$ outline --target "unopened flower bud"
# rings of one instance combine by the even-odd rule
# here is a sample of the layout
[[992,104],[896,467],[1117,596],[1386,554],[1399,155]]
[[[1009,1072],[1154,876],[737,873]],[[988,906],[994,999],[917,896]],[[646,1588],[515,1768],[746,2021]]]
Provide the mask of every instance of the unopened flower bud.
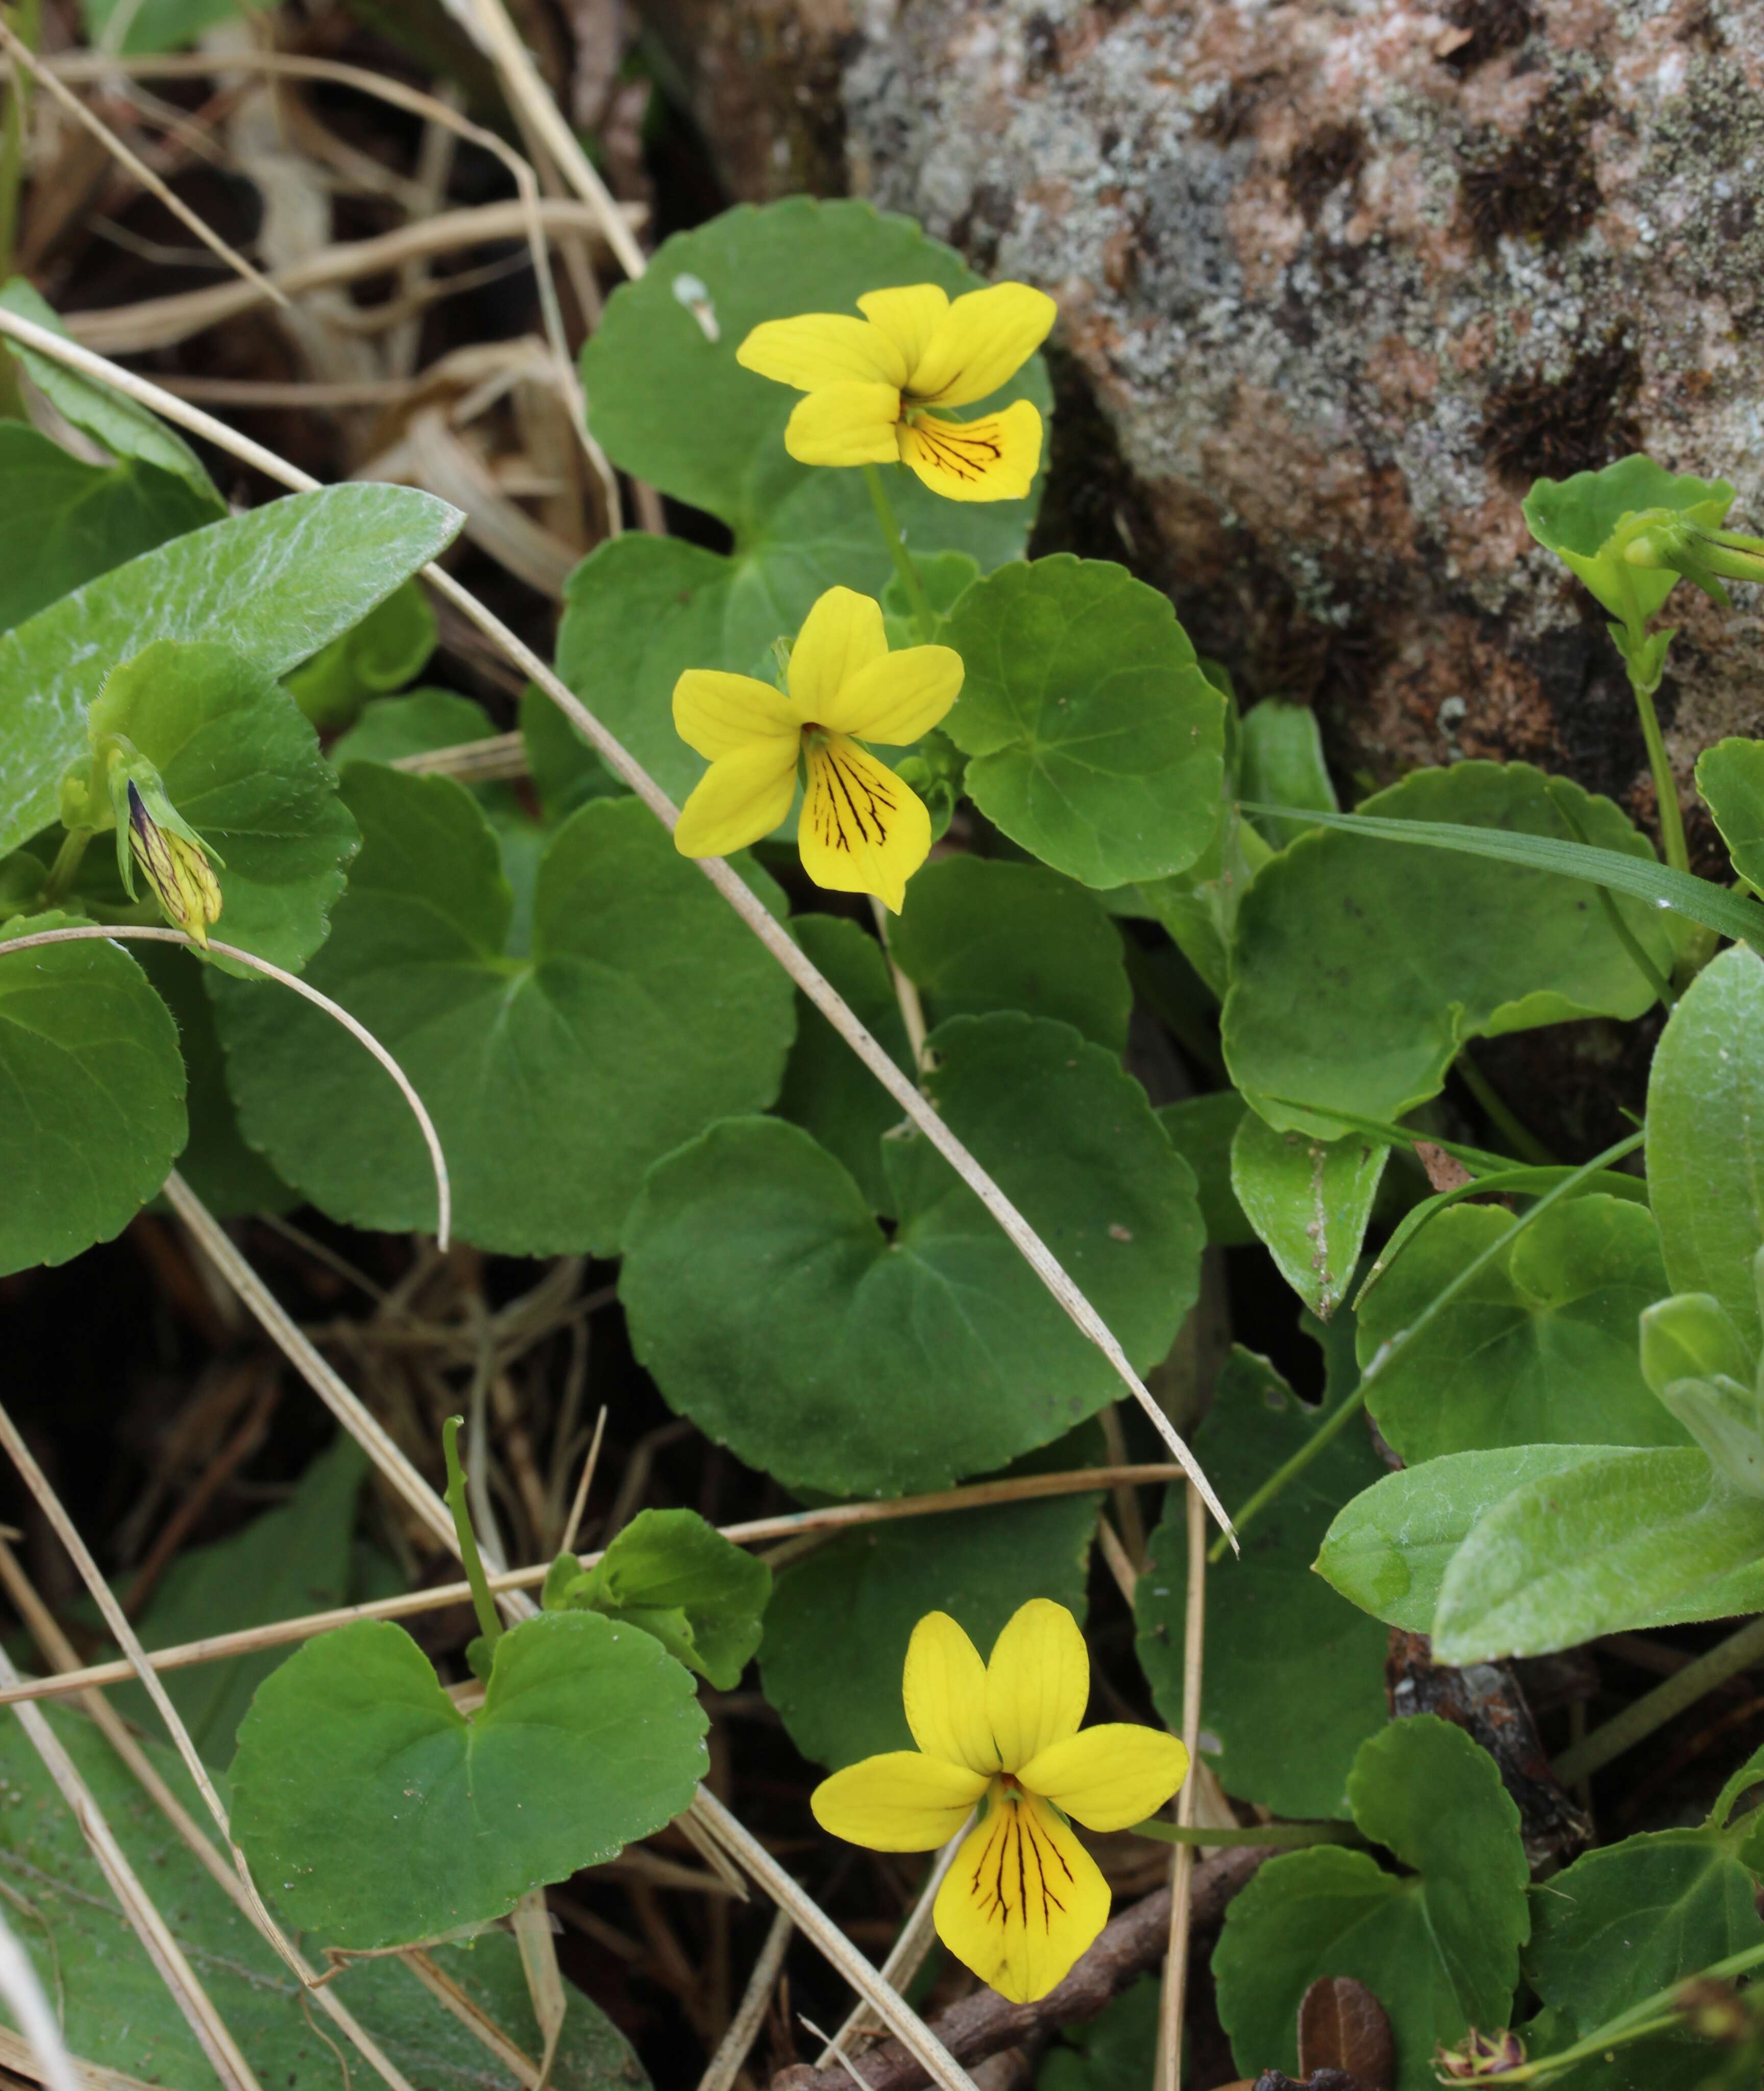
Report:
[[117,832],[118,869],[130,897],[136,894],[135,870],[139,866],[167,921],[206,948],[209,926],[219,918],[223,900],[210,860],[222,861],[174,809],[155,766],[120,735],[111,738],[102,754]]
[[1455,2049],[1441,2049],[1437,2058],[1440,2074],[1448,2080],[1477,2081],[1496,2078],[1521,2066],[1526,2059],[1525,2046],[1517,2034],[1506,2029],[1486,2036],[1473,2028]]
[[1705,2039],[1736,2045],[1750,2037],[1756,2029],[1753,2019],[1740,1994],[1729,1985],[1706,1977],[1693,1979],[1680,1990],[1674,2001],[1684,2013],[1687,2029]]

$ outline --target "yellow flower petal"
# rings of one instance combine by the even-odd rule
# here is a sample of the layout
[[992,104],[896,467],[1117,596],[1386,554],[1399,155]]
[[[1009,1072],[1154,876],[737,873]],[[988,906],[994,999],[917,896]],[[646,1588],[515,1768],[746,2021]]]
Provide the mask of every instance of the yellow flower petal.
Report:
[[798,721],[787,698],[774,688],[755,678],[721,671],[689,669],[678,678],[672,696],[673,718],[677,731],[699,753],[712,761],[756,743],[781,735],[795,736]]
[[861,311],[898,347],[909,373],[921,361],[936,330],[950,308],[949,295],[936,284],[920,285],[871,291],[856,300]]
[[768,834],[788,814],[794,794],[799,735],[792,733],[751,744],[716,760],[686,800],[674,830],[675,845],[682,855],[695,857],[725,856]]
[[981,1774],[910,1750],[876,1755],[836,1773],[817,1786],[810,1799],[816,1822],[832,1834],[875,1850],[912,1852],[935,1849],[956,1834],[987,1783]]
[[928,1756],[988,1774],[999,1769],[999,1760],[986,1717],[986,1670],[979,1653],[961,1626],[945,1613],[934,1612],[921,1619],[912,1634],[904,1668],[903,1696],[907,1721],[919,1749]]
[[1190,1760],[1181,1740],[1148,1727],[1106,1722],[1049,1745],[1023,1765],[1018,1774],[1026,1789],[1045,1797],[1088,1828],[1100,1832],[1121,1830],[1146,1819],[1172,1797],[1186,1775]]
[[883,383],[850,382],[831,384],[811,392],[797,403],[786,425],[784,439],[788,453],[799,462],[819,465],[850,466],[893,461],[899,453],[896,431],[900,412],[900,394],[895,387]]
[[907,365],[900,347],[888,333],[867,321],[845,315],[812,313],[759,325],[748,334],[737,350],[737,362],[764,377],[807,392],[850,382],[879,383],[898,390],[905,382]]
[[962,657],[951,649],[939,645],[922,645],[902,649],[872,661],[845,680],[832,702],[821,704],[815,714],[819,722],[834,730],[889,745],[909,745],[938,724],[952,706],[961,689],[964,672]]
[[910,371],[905,387],[915,402],[946,407],[969,404],[983,399],[1002,386],[1042,344],[1058,313],[1052,299],[1022,283],[1005,282],[963,295],[953,302]]
[[1099,1870],[1070,1828],[1043,1800],[1008,1792],[996,1795],[987,1815],[966,1839],[939,1892],[935,1906],[936,1929],[946,1947],[983,1981],[1014,2003],[1034,2002],[1056,1986],[1102,1930],[1110,1913],[1110,1891]]
[[903,902],[906,882],[926,859],[931,843],[930,815],[916,794],[889,770],[844,735],[834,735],[808,748],[808,788],[798,832],[802,868],[811,880],[825,889],[874,894],[897,914]]
[[1034,1599],[1021,1607],[999,1635],[987,1665],[987,1695],[988,1718],[1005,1770],[1014,1773],[1050,1746],[1074,1735],[1082,1722],[1089,1693],[1089,1659],[1083,1637],[1070,1611],[1048,1599]]
[[787,676],[789,694],[798,719],[803,723],[826,723],[826,712],[835,705],[842,686],[862,670],[888,658],[887,640],[880,606],[876,600],[841,586],[824,590],[810,609],[792,649]]
[[900,458],[934,491],[956,501],[976,502],[1024,498],[1030,489],[1041,456],[1042,425],[1038,409],[1029,401],[1016,401],[1001,414],[963,423],[926,415],[901,423],[893,432]]

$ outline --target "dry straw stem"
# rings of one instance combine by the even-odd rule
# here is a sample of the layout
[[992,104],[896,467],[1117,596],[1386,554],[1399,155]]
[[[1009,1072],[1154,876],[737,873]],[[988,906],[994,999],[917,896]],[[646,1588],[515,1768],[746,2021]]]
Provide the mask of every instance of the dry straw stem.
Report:
[[[1226,1538],[1237,1544],[1230,1520],[1193,1454],[1134,1369],[1114,1334],[1029,1223],[767,908],[725,860],[697,860],[700,869],[994,1218],[1069,1318],[1104,1355],[1197,1488]],[[197,408],[75,343],[0,308],[0,331],[115,388],[298,492],[316,490],[320,482]],[[678,812],[645,770],[542,660],[485,606],[434,563],[422,571],[433,588],[488,636],[514,665],[541,688],[612,769],[671,833]]]
[[[437,1241],[445,1250],[450,1234],[450,1183],[439,1136],[425,1107],[398,1063],[383,1045],[343,1007],[298,977],[251,953],[212,938],[206,947],[209,951],[242,964],[298,994],[338,1023],[361,1043],[391,1076],[416,1119],[429,1154],[437,1196]],[[144,941],[170,942],[196,949],[195,940],[182,930],[156,925],[79,925],[37,932],[0,942],[0,956],[41,946],[80,941]]]
[[700,2083],[698,2091],[731,2091],[762,2024],[794,1928],[789,1912],[779,1908],[755,1964],[741,2003]]
[[[141,2080],[76,2056],[68,2056],[68,2063],[75,2091],[164,2091],[163,2086],[148,2085]],[[25,2081],[48,2085],[50,2081],[38,2052],[28,2040],[0,2025],[0,2068]]]
[[[973,1825],[972,1813],[962,1827],[936,1854],[916,1902],[879,1971],[882,1979],[903,1993],[918,1972],[935,1940],[935,1903],[941,1884]],[[816,2066],[824,2068],[835,2060],[845,2062],[846,2046],[855,2037],[876,2030],[880,2023],[867,2003],[859,2003],[819,2056]]]
[[32,2072],[52,2091],[78,2091],[78,2080],[63,2041],[59,2023],[44,1993],[34,1967],[7,1921],[0,1915],[0,1998],[24,2030],[37,2063]]
[[0,16],[0,44],[45,90],[151,193],[230,267],[255,287],[260,295],[286,308],[290,302],[283,291],[261,274],[254,265],[217,235],[91,110],[50,70],[41,64],[25,43]]
[[880,1981],[876,1969],[760,1843],[708,1790],[701,1787],[695,1806],[748,1872],[854,1987],[943,2091],[975,2091],[971,2079],[913,2009],[885,1982]]
[[[41,1709],[28,1705],[18,1709],[25,1733],[70,1809],[125,1915],[227,2091],[260,2091],[256,2077],[157,1908],[143,1887],[88,1787]],[[0,1681],[16,1683],[19,1673],[0,1649]]]
[[[162,1779],[138,1741],[99,1691],[82,1693],[83,1708],[190,1851],[254,1926],[256,1915],[240,1880]],[[0,1541],[0,1578],[37,1645],[58,1671],[71,1671],[78,1668],[77,1655],[6,1545]],[[415,2091],[408,2081],[329,1988],[320,1988],[311,1965],[295,1953],[303,1984],[316,1990],[320,2004],[393,2091]],[[131,1676],[132,1666],[119,1665]]]
[[[1086,1469],[983,1483],[918,1498],[834,1506],[721,1527],[722,1536],[738,1544],[752,1544],[805,1533],[820,1536],[868,1524],[1095,1490],[1115,1482],[1160,1484],[1181,1477],[1181,1469],[1168,1464],[1116,1468]],[[147,1660],[159,1671],[195,1666],[307,1639],[361,1619],[399,1619],[470,1602],[470,1585],[460,1581],[151,1651]],[[136,1673],[127,1662],[113,1661],[53,1677],[27,1680],[0,1688],[0,1705],[67,1696],[89,1688],[129,1681]],[[487,1578],[493,1594],[527,1590],[543,1582],[550,1566],[547,1563],[493,1574]],[[604,1557],[596,1550],[578,1557],[585,1571]]]
[[[1178,1800],[1177,1823],[1186,1828],[1194,1825],[1200,1787],[1199,1744],[1204,1639],[1207,1537],[1203,1507],[1191,1482],[1185,1492],[1188,1554],[1184,1653],[1183,1740],[1189,1755],[1189,1770]],[[1185,1843],[1177,1846],[1172,1861],[1171,1903],[1160,2014],[1156,2075],[1157,2091],[1181,2091],[1182,2031],[1185,2007],[1195,1847]]]

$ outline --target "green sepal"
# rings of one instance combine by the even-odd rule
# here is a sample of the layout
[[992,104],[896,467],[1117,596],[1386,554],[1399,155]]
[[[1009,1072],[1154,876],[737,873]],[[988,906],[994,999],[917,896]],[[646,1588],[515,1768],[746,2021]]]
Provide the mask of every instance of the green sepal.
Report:
[[1663,676],[1666,657],[1678,628],[1671,626],[1649,634],[1615,622],[1606,627],[1613,642],[1628,668],[1633,686],[1650,695],[1657,690]]
[[897,766],[896,774],[923,800],[930,816],[932,842],[940,841],[948,830],[960,796],[966,765],[965,758],[946,735],[937,729],[926,735],[915,752],[905,757]]
[[1542,477],[1534,483],[1522,507],[1534,538],[1562,559],[1613,616],[1637,631],[1660,610],[1679,576],[1676,572],[1642,567],[1630,562],[1616,537],[1622,524],[1644,511],[1661,513],[1710,529],[1719,529],[1736,494],[1729,482],[1670,473],[1644,455],[1634,454],[1595,472],[1581,472],[1560,482]]
[[1754,1362],[1749,1346],[1720,1303],[1708,1293],[1680,1293],[1644,1309],[1639,1320],[1641,1363],[1643,1376],[1651,1390],[1663,1399],[1668,1386],[1685,1379],[1721,1376],[1742,1382],[1753,1378]]

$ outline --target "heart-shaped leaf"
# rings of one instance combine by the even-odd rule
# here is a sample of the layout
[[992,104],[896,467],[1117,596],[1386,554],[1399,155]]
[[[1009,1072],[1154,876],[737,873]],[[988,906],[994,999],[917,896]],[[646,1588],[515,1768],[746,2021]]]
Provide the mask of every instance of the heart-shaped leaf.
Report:
[[588,1609],[652,1634],[675,1658],[723,1691],[733,1690],[761,1640],[762,1622],[772,1590],[772,1573],[764,1563],[730,1542],[694,1511],[648,1508],[617,1533],[596,1565],[584,1571],[573,1554],[560,1554],[545,1582],[544,1597],[545,1610]]
[[[621,1288],[635,1349],[673,1407],[787,1485],[849,1495],[935,1490],[1045,1443],[1115,1398],[1119,1381],[1068,1320],[984,1209],[924,1140],[905,1134],[883,1142],[898,1224],[885,1236],[848,1172],[802,1131],[773,1119],[721,1123],[653,1167],[626,1223]],[[953,1020],[931,1037],[939,1064],[927,1085],[936,1106],[1044,1238],[1142,1369],[1164,1355],[1195,1295],[1202,1229],[1190,1175],[1155,1123],[1140,1085],[1069,1027],[1010,1014]]]
[[1513,1240],[1418,1333],[1403,1341],[1369,1384],[1368,1401],[1385,1438],[1410,1465],[1449,1453],[1539,1444],[1684,1445],[1688,1435],[1643,1379],[1638,1356],[1637,1317],[1668,1291],[1654,1220],[1645,1205],[1594,1192],[1551,1207],[1521,1231],[1509,1214],[1489,1206],[1456,1205],[1433,1218],[1366,1296],[1358,1314],[1357,1344],[1362,1366],[1400,1334],[1469,1262],[1511,1233]]
[[1393,1723],[1360,1746],[1348,1784],[1353,1821],[1370,1842],[1387,1847],[1409,1871],[1402,1878],[1383,1871],[1368,1852],[1317,1846],[1269,1860],[1231,1903],[1213,1964],[1220,2011],[1240,2068],[1296,2070],[1298,2007],[1312,1983],[1324,1977],[1350,1976],[1371,1990],[1388,2014],[1396,2041],[1398,2091],[1423,2091],[1433,2083],[1435,2047],[1458,2040],[1472,2024],[1487,2030],[1508,2024],[1528,1924],[1526,1862],[1517,1807],[1504,1791],[1495,1761],[1461,1730],[1426,1714]]
[[[1348,1604],[1312,1571],[1311,1560],[1333,1514],[1378,1476],[1381,1466],[1363,1426],[1349,1426],[1306,1467],[1244,1534],[1241,1553],[1207,1570],[1207,1638],[1201,1721],[1211,1765],[1228,1794],[1300,1818],[1345,1815],[1347,1780],[1360,1744],[1388,1720],[1383,1672],[1388,1637],[1382,1624]],[[1197,1455],[1228,1503],[1237,1503],[1310,1442],[1327,1412],[1306,1408],[1267,1360],[1237,1347],[1219,1375],[1213,1408],[1194,1438]],[[1137,1651],[1161,1716],[1178,1727],[1181,1719],[1186,1542],[1184,1491],[1172,1490],[1136,1588]]]
[[[348,769],[342,791],[365,837],[329,941],[307,976],[362,1021],[397,1057],[434,1117],[450,1168],[458,1231],[482,1247],[520,1254],[613,1249],[643,1169],[724,1114],[763,1108],[775,1094],[791,1030],[789,981],[644,808],[631,799],[586,804],[551,836],[539,867],[530,951],[518,948],[497,835],[459,784],[358,762]],[[427,1156],[407,1110],[386,1075],[330,1019],[250,984],[217,984],[217,1014],[243,1130],[288,1178],[337,1218],[385,1230],[433,1227],[435,1196]]]
[[1751,1263],[1764,1239],[1764,959],[1737,946],[1723,952],[1699,973],[1671,1015],[1655,1052],[1649,1083],[1646,1152],[1649,1183],[1670,1291],[1712,1293],[1755,1351],[1761,1341],[1760,1312]]
[[174,538],[74,591],[0,639],[0,855],[54,822],[62,777],[86,749],[85,713],[111,668],[158,640],[209,640],[230,646],[270,676],[281,676],[351,625],[451,541],[462,520],[459,512],[424,492],[355,483],[288,497]]
[[[1465,1041],[1598,1013],[1633,1019],[1651,1005],[1654,994],[1605,919],[1595,891],[1577,882],[1483,858],[1394,844],[1330,829],[1302,835],[1260,870],[1239,907],[1222,1036],[1233,1078],[1271,1123],[1333,1137],[1347,1128],[1328,1111],[1392,1122],[1438,1091],[1452,1059]],[[1569,802],[1590,843],[1651,860],[1650,847],[1616,806],[1529,765],[1469,762],[1413,774],[1362,809],[1375,816],[1561,837],[1566,829],[1551,793]],[[1659,970],[1671,973],[1674,951],[1660,912],[1624,896],[1616,902],[1627,925]]]
[[1696,783],[1727,846],[1734,870],[1755,889],[1764,885],[1764,741],[1728,737],[1702,752],[1696,765]]
[[929,1021],[1009,1009],[1062,1021],[1117,1053],[1125,1050],[1132,1002],[1119,933],[1095,895],[1043,866],[954,855],[927,863],[914,877],[889,942],[896,962],[924,994]]
[[[158,770],[171,804],[223,860],[217,873],[223,905],[215,934],[286,968],[297,970],[325,938],[329,908],[344,886],[344,869],[359,843],[357,825],[337,792],[335,775],[320,752],[313,727],[273,677],[224,645],[161,641],[113,670],[88,715],[94,741],[113,733],[126,736]],[[234,961],[215,960],[224,970],[247,972]]]
[[[117,1233],[157,1190],[185,1143],[184,1073],[172,1018],[135,961],[117,946],[95,939],[0,955],[0,1089],[17,1102],[0,1114],[0,1275],[38,1263],[58,1264]],[[68,925],[71,917],[54,912],[11,920],[0,933],[11,938]]]
[[1115,565],[1061,554],[1002,567],[961,596],[942,636],[963,657],[964,688],[944,728],[970,760],[966,788],[977,806],[1021,847],[1083,883],[1101,889],[1182,872],[1202,855],[1217,826],[1223,762],[1224,701],[1204,675],[1168,599]]
[[1253,1112],[1242,1117],[1231,1144],[1230,1180],[1237,1205],[1293,1288],[1319,1319],[1329,1320],[1342,1302],[1353,1278],[1389,1151],[1388,1146],[1353,1135],[1332,1143],[1276,1129]]
[[687,1673],[649,1636],[584,1610],[544,1614],[504,1633],[497,1641],[484,1705],[469,1722],[457,1710],[410,1635],[390,1622],[360,1621],[311,1641],[260,1686],[242,1727],[231,1774],[234,1832],[259,1880],[295,1923],[330,1944],[368,1948],[425,1938],[505,1915],[524,1892],[606,1860],[684,1811],[706,1766],[705,1722]]

